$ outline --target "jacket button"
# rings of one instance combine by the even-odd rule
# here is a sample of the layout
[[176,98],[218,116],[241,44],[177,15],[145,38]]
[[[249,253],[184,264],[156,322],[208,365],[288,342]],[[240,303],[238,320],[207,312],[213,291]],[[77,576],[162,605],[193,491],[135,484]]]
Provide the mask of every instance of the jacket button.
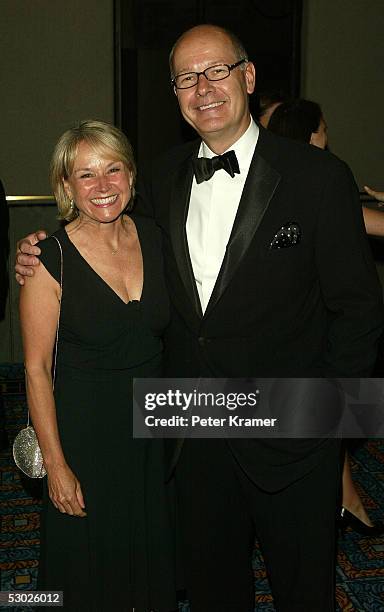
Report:
[[208,345],[211,341],[211,339],[206,337],[198,337],[198,342],[200,346],[204,346]]

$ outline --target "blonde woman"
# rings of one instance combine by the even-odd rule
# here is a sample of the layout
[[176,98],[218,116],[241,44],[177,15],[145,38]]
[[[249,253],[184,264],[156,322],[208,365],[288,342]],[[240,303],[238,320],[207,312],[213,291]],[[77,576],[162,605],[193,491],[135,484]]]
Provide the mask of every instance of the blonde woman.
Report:
[[[52,237],[40,242],[40,263],[21,289],[20,310],[25,358],[28,402],[47,471],[46,503],[42,519],[40,589],[64,590],[64,607],[71,611],[144,610],[169,610],[173,605],[173,587],[168,570],[167,521],[163,489],[162,446],[132,438],[131,377],[159,376],[161,372],[162,352],[161,332],[168,322],[168,303],[163,279],[159,235],[152,221],[130,214],[136,171],[131,147],[125,136],[116,128],[104,122],[86,121],[63,134],[54,151],[51,170],[52,182],[61,218],[68,223]],[[52,393],[51,369],[60,301],[61,305],[55,387]],[[63,252],[62,295],[60,284],[61,258],[57,238]]]

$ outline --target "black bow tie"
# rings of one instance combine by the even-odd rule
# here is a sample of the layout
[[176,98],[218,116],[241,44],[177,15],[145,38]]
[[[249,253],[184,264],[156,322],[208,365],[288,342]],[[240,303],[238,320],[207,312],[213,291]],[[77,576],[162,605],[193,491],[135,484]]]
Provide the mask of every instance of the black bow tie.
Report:
[[210,179],[217,170],[224,169],[233,178],[235,174],[240,172],[238,161],[234,150],[231,150],[221,155],[210,158],[200,157],[192,160],[195,177],[198,184],[202,182]]

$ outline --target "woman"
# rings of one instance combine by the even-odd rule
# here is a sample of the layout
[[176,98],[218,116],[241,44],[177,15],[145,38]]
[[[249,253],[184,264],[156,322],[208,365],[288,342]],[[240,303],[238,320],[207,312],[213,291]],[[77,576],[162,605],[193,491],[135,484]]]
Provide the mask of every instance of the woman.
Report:
[[271,116],[277,107],[288,99],[286,96],[279,92],[275,92],[261,92],[258,96],[258,101],[259,105],[258,110],[258,121],[263,127],[267,128]]
[[289,101],[285,101],[275,109],[271,116],[268,127],[272,131],[283,136],[296,140],[312,144],[320,148],[325,149],[327,145],[327,127],[322,112],[321,107],[316,103],[312,101],[301,99],[294,99]]
[[[295,99],[279,105],[271,116],[268,128],[277,134],[316,146],[322,149],[326,149],[328,140],[327,133],[327,128],[320,105],[312,101],[301,99]],[[373,524],[365,509],[353,482],[348,455],[346,452],[343,471],[343,496],[341,514],[341,525],[349,526],[362,535],[376,536],[384,533],[384,525],[380,522]],[[384,236],[384,216],[381,212],[363,208],[366,230],[369,234],[370,224],[376,222],[372,219],[371,212],[381,216],[379,223]]]
[[[168,610],[175,606],[170,571],[170,553],[167,547],[165,498],[163,484],[161,441],[132,440],[132,417],[131,378],[136,377],[155,377],[161,374],[162,345],[161,334],[168,321],[168,305],[162,272],[160,237],[152,221],[130,214],[136,171],[131,146],[122,132],[105,122],[85,121],[63,134],[57,144],[52,158],[51,177],[60,217],[69,223],[55,234],[62,248],[62,269],[59,246],[53,237],[39,243],[41,264],[33,277],[28,277],[21,290],[20,311],[24,349],[28,403],[47,472],[47,498],[42,519],[40,589],[64,590],[64,607],[72,612],[123,610],[131,611]],[[59,311],[60,318],[54,395],[52,391],[51,367]],[[59,286],[62,270],[62,294]]]

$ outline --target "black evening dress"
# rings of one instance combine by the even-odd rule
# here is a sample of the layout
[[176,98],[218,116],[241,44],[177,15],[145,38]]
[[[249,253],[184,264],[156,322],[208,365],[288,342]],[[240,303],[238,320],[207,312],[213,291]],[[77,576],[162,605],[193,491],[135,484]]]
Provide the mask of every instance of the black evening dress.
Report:
[[[162,349],[161,334],[168,321],[169,310],[162,268],[160,236],[152,220],[132,215],[137,228],[143,257],[144,283],[140,301],[123,302],[120,298],[89,265],[70,240],[64,228],[55,233],[63,249],[63,293],[61,310],[55,390],[57,417],[61,441],[67,462],[80,481],[85,499],[87,518],[79,518],[60,513],[46,496],[41,524],[41,552],[39,576],[39,589],[64,591],[64,609],[71,612],[142,612],[170,610],[175,607],[169,528],[164,487],[162,440],[149,441],[132,438],[132,377],[156,377],[161,375]],[[42,263],[56,280],[60,280],[60,254],[57,242],[52,237],[40,243]]]

